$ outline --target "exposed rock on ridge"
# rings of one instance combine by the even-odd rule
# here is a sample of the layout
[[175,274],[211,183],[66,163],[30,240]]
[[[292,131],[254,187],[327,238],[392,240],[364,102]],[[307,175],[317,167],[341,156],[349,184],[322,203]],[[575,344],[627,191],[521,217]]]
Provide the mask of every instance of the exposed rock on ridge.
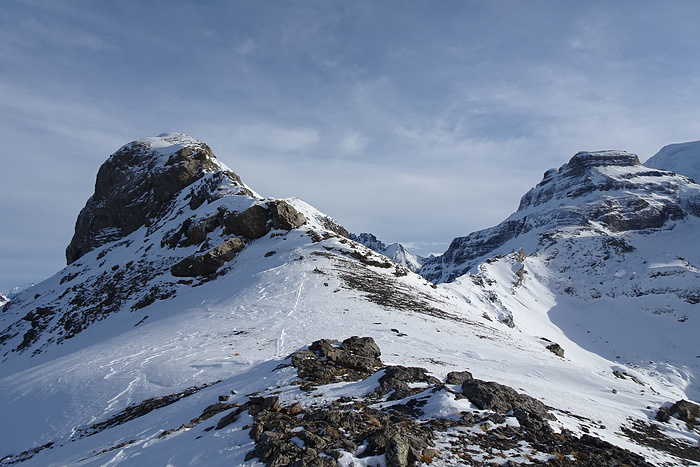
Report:
[[[206,408],[203,413],[228,411],[213,428],[219,430],[233,424],[243,425],[240,416],[247,411],[254,421],[244,426],[256,447],[246,455],[245,460],[257,459],[267,466],[310,466],[355,465],[355,460],[372,465],[374,460],[388,467],[405,467],[432,464],[435,460],[446,465],[498,465],[497,460],[515,464],[517,459],[553,458],[560,461],[554,465],[583,465],[598,466],[615,465],[648,466],[643,457],[589,435],[578,436],[566,429],[556,432],[548,422],[556,419],[541,401],[501,384],[474,379],[468,371],[449,373],[444,383],[420,367],[389,366],[381,368],[380,349],[371,337],[351,337],[338,344],[336,340],[322,339],[292,354],[291,361],[300,379],[293,382],[307,392],[307,399],[322,399],[324,387],[339,387],[350,382],[377,378],[379,385],[367,394],[344,395],[321,405],[311,404],[296,395],[293,403],[286,403],[277,396],[285,390],[278,386],[275,392],[252,395],[244,403],[215,404]],[[439,401],[446,407],[466,398],[477,408],[450,413],[451,409],[442,408],[441,416],[427,412]],[[358,368],[352,364],[353,357],[360,357],[361,363]],[[202,417],[181,426],[192,428]],[[171,435],[176,429],[163,432],[160,437]]]

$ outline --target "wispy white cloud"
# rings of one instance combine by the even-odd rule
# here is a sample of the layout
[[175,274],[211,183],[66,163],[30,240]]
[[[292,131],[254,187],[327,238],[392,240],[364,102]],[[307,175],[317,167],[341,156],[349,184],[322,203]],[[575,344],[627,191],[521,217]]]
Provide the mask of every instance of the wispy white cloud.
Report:
[[253,39],[248,38],[235,48],[236,51],[239,55],[244,56],[250,55],[254,52],[256,48]]
[[342,136],[339,142],[338,147],[339,152],[344,155],[355,155],[365,150],[372,139],[356,131],[353,131]]
[[308,154],[320,139],[319,133],[315,128],[307,127],[286,126],[267,122],[262,122],[255,124],[249,124],[232,127],[228,138],[229,143],[236,151],[266,155],[271,158],[280,155],[304,153]]

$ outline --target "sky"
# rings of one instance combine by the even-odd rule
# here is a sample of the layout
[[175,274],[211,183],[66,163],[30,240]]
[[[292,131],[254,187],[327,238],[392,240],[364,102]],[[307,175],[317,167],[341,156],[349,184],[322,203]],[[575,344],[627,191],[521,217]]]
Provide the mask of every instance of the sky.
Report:
[[418,255],[444,252],[452,238],[495,225],[516,210],[521,196],[540,181],[545,170],[564,164],[579,150],[621,149],[637,154],[643,162],[667,144],[700,140],[700,1],[412,1],[183,1],[4,0],[0,28],[0,291],[50,277],[65,266],[65,253],[78,213],[93,192],[96,172],[109,155],[128,142],[166,132],[183,132],[203,141],[252,188],[265,197],[299,197],[340,222],[352,233],[371,232],[386,243],[401,242]]

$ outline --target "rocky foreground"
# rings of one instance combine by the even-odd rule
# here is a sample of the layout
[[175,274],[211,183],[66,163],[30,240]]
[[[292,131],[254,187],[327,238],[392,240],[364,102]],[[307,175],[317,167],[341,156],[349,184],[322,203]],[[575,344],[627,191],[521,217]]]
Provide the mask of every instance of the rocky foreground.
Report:
[[[316,341],[308,348],[295,352],[274,371],[291,366],[297,371],[298,379],[292,382],[307,396],[284,406],[278,394],[291,388],[246,395],[247,402],[229,402],[235,395],[224,395],[202,411],[201,415],[178,427],[163,431],[158,438],[164,438],[209,422],[204,437],[240,424],[256,444],[245,460],[259,459],[267,466],[319,466],[354,465],[353,460],[364,461],[363,465],[384,465],[391,467],[426,465],[526,465],[649,466],[643,457],[587,434],[579,436],[568,430],[555,431],[549,424],[555,419],[552,409],[538,400],[499,383],[474,379],[469,371],[450,372],[444,382],[430,375],[424,368],[382,365],[379,348],[371,337],[351,337],[341,342],[325,339]],[[700,460],[700,449],[667,438],[652,425],[637,419],[625,431],[626,436],[682,459]],[[91,436],[162,408],[209,386],[203,385],[183,392],[149,400],[129,408],[108,420],[79,430],[80,437]],[[673,416],[685,420],[689,429],[695,429],[700,406],[680,400],[670,408],[661,407],[656,418],[663,422]],[[340,396],[326,403],[316,403],[327,389],[342,387],[353,388],[353,382],[367,383],[374,389],[363,395]],[[51,444],[2,459],[0,465],[11,465],[30,458],[42,449],[52,448]],[[435,408],[446,401],[464,410],[443,416]],[[592,421],[580,417],[583,426]]]
[[[577,436],[567,430],[555,432],[547,421],[556,419],[542,402],[502,384],[474,379],[469,371],[451,372],[443,382],[428,374],[424,368],[381,365],[379,349],[371,337],[351,337],[340,343],[325,339],[314,342],[309,348],[291,354],[291,365],[296,368],[300,379],[294,382],[313,397],[329,384],[375,378],[378,384],[373,391],[361,397],[341,397],[324,406],[303,407],[299,402],[281,407],[278,397],[256,395],[221,419],[214,429],[222,429],[245,410],[253,419],[249,434],[256,442],[256,448],[248,455],[248,459],[259,458],[268,466],[332,466],[352,454],[362,458],[383,456],[388,467],[395,467],[430,464],[439,459],[448,464],[467,465],[503,465],[504,460],[538,465],[639,466],[651,465],[640,456],[589,435]],[[469,401],[469,408],[460,412],[458,417],[441,417],[427,413],[427,407],[440,398],[452,398],[457,401]],[[691,446],[675,446],[667,439],[669,451],[676,455],[686,454],[689,459],[700,460],[698,449]],[[694,408],[683,405],[686,414],[699,408],[691,403]],[[660,412],[668,420],[669,410],[664,407]],[[640,435],[630,429],[628,435]]]

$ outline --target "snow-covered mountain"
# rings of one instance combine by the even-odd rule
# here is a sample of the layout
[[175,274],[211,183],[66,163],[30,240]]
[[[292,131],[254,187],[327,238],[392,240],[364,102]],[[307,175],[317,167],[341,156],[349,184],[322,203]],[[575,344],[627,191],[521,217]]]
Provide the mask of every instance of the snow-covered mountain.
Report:
[[8,299],[12,299],[13,297],[26,290],[34,286],[34,282],[30,282],[21,285],[12,287],[8,293],[7,296]]
[[381,254],[390,258],[396,263],[406,267],[414,272],[418,271],[426,258],[410,253],[401,243],[393,243],[388,245],[377,239],[377,237],[370,233],[361,233],[357,235],[351,233],[347,236],[353,240],[358,242]]
[[696,182],[700,181],[700,140],[694,142],[678,143],[665,146],[656,154],[647,160],[644,165],[648,167],[675,172],[691,178]]
[[635,155],[619,151],[580,152],[558,169],[549,169],[539,184],[523,196],[517,211],[497,226],[454,239],[445,254],[426,262],[420,271],[422,275],[435,282],[449,282],[470,271],[496,253],[507,253],[521,247],[531,250],[538,248],[552,237],[575,237],[583,232],[622,240],[628,232],[649,232],[671,230],[683,219],[700,215],[700,188],[688,177],[643,166]]
[[9,303],[9,298],[8,298],[4,295],[1,292],[0,295],[0,307],[4,306],[8,301]]
[[[620,152],[607,151],[594,153],[579,153],[559,169],[546,171],[542,181],[522,198],[518,211],[496,227],[455,239],[443,255],[425,264],[420,272],[434,282],[453,282],[452,287],[471,291],[475,283],[490,289],[495,318],[521,329],[535,310],[540,309],[571,341],[604,357],[624,362],[649,372],[656,372],[660,361],[678,368],[699,368],[700,348],[697,338],[700,296],[700,252],[696,246],[700,240],[700,187],[687,177],[642,166],[634,155]],[[696,399],[700,398],[696,370],[687,373],[687,391]]]
[[526,206],[509,220],[521,227],[494,229],[502,238],[470,237],[473,244],[496,245],[451,255],[453,263],[433,263],[426,271],[455,280],[437,285],[350,238],[339,223],[300,200],[262,198],[219,161],[204,143],[178,133],[129,143],[111,156],[98,173],[95,193],[80,213],[64,270],[11,300],[0,314],[0,465],[390,465],[494,465],[508,462],[565,465],[645,465],[700,464],[694,403],[679,400],[698,400],[698,252],[697,185],[673,174],[644,168],[623,152],[578,155],[524,197]]

